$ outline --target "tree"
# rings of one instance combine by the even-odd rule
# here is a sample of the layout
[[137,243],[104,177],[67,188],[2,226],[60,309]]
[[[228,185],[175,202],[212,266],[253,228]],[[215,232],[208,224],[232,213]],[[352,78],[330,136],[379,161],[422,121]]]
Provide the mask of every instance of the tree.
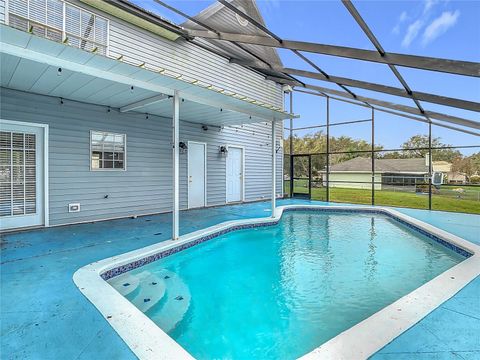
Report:
[[[409,158],[424,158],[429,152],[429,139],[428,135],[413,135],[410,139],[403,143],[402,148],[402,157]],[[453,160],[459,157],[463,157],[459,150],[448,149],[451,145],[442,143],[439,137],[435,137],[437,138],[432,138],[432,148],[443,148],[441,149],[432,149],[432,160],[437,161],[442,161],[453,162]]]
[[475,173],[475,172],[472,159],[469,157],[459,157],[455,159],[454,159],[452,163],[452,169],[451,167],[452,172],[456,172],[464,174],[469,178]]
[[[294,135],[292,139],[294,154],[320,154],[322,155],[312,155],[311,159],[312,173],[314,177],[320,177],[321,172],[325,170],[326,164],[326,155],[321,154],[327,152],[326,134],[321,130],[312,134],[308,134],[302,137]],[[346,136],[335,137],[334,135],[329,137],[330,153],[341,152],[340,154],[330,154],[330,164],[333,165],[361,156],[366,157],[370,157],[370,153],[354,153],[360,151],[371,151],[371,142],[364,140],[359,140]],[[294,165],[294,171],[296,176],[306,177],[308,174],[308,162],[306,158],[302,158],[296,157]],[[284,148],[289,150],[290,144],[290,139],[289,137],[284,140]],[[375,146],[375,149],[382,150],[382,146]]]

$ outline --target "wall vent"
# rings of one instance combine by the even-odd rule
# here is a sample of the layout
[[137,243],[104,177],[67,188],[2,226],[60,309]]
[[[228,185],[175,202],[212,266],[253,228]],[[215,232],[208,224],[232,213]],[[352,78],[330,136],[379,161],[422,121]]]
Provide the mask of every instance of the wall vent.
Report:
[[76,212],[80,212],[80,203],[71,203],[69,204],[68,205],[68,211],[69,213]]

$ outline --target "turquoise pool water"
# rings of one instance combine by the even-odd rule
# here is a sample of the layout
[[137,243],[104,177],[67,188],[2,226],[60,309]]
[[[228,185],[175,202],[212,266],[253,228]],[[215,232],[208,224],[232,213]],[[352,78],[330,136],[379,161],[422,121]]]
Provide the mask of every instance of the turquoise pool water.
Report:
[[293,359],[303,355],[425,283],[465,258],[384,215],[296,211],[285,213],[278,225],[232,232],[109,280],[110,283],[195,357],[201,359]]

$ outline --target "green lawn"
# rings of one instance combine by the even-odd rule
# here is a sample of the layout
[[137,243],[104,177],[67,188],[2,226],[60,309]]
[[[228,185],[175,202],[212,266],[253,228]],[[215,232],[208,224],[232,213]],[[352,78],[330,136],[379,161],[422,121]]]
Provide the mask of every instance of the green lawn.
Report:
[[[459,212],[480,214],[480,188],[455,185],[449,185],[447,186],[441,186],[439,190],[435,190],[432,196],[432,210],[439,210]],[[424,209],[428,209],[428,194],[417,194],[412,192],[381,190],[375,190],[375,205],[381,205]],[[356,189],[331,187],[330,190],[330,201],[334,202],[364,204],[371,204],[371,190],[367,189]],[[322,187],[320,188],[312,188],[312,199],[326,201],[326,189]],[[296,186],[296,192],[305,192],[305,188],[301,186]],[[465,190],[460,196],[452,189],[459,189],[460,188]],[[285,192],[288,193],[289,183],[285,181]]]

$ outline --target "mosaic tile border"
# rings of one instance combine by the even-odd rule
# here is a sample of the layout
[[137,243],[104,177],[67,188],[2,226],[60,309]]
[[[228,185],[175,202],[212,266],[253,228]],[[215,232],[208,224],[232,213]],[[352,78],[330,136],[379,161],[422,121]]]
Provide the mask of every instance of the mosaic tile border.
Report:
[[[273,219],[269,221],[247,224],[235,225],[198,238],[170,249],[161,251],[152,255],[146,257],[111,269],[104,272],[100,275],[103,280],[108,280],[124,273],[143,266],[192,247],[215,238],[234,231],[252,228],[278,225],[281,220],[282,215],[279,219]],[[357,213],[380,214],[391,218],[403,225],[413,230],[418,232],[445,247],[467,258],[474,254],[449,242],[404,220],[399,218],[388,212],[378,209],[346,209],[302,207],[293,207],[291,208],[285,208],[282,212],[303,211],[339,213]]]

